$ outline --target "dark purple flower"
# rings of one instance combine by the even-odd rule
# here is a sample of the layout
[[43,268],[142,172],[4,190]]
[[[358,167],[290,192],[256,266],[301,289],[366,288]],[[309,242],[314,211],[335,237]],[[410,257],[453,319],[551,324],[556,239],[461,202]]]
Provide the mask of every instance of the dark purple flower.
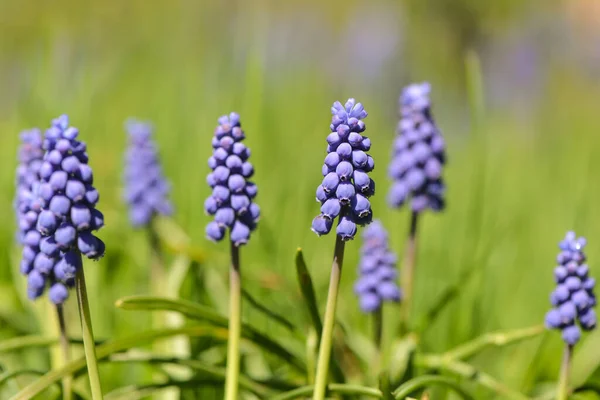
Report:
[[204,203],[205,213],[214,216],[214,220],[207,225],[206,230],[207,238],[214,241],[221,241],[225,236],[225,232],[229,227],[231,240],[237,247],[247,243],[251,233],[256,227],[260,214],[259,206],[252,201],[257,194],[256,185],[248,180],[254,173],[253,167],[249,162],[250,151],[242,142],[246,136],[241,128],[239,115],[233,112],[219,118],[219,125],[216,129],[212,140],[213,154],[207,162],[212,171],[207,178],[207,182],[213,191]]
[[375,220],[365,229],[362,235],[363,239],[363,245],[361,249],[361,258],[358,271],[359,277],[354,288],[355,292],[359,298],[360,306],[363,311],[367,313],[376,311],[381,308],[383,301],[399,302],[402,298],[401,289],[396,285],[397,272],[396,265],[397,261],[396,256],[389,248],[388,239],[388,234],[380,221]]
[[431,115],[431,105],[429,97],[430,87],[428,83],[409,85],[404,89],[400,98],[400,108],[401,118],[397,130],[398,134],[393,145],[392,160],[389,166],[388,173],[393,182],[387,198],[389,205],[394,208],[399,208],[411,197],[411,207],[413,212],[421,212],[428,208],[438,212],[445,207],[444,194],[445,187],[442,180],[442,168],[446,160],[444,140]]
[[367,113],[361,103],[357,103],[354,99],[349,99],[344,106],[339,102],[335,102],[331,110],[333,115],[330,127],[331,132],[327,137],[327,154],[322,168],[323,180],[316,192],[317,201],[321,203],[321,213],[313,219],[312,230],[319,236],[329,233],[333,225],[333,220],[340,215],[339,223],[336,230],[339,237],[343,240],[350,240],[354,238],[358,226],[368,224],[372,218],[371,206],[368,197],[374,194],[374,181],[366,174],[374,168],[373,158],[366,153],[370,147],[370,140],[361,134],[365,129],[364,119]]
[[172,214],[172,205],[169,199],[170,187],[163,174],[156,147],[152,139],[152,128],[150,124],[134,120],[128,120],[125,125],[129,135],[128,146],[125,158],[125,172],[124,176],[125,188],[125,200],[129,207],[129,214],[132,225],[136,227],[147,226],[154,215],[159,214],[168,216]]
[[575,345],[580,338],[581,334],[580,328],[586,331],[593,330],[596,326],[596,315],[593,308],[596,304],[596,298],[593,292],[595,280],[588,275],[589,269],[585,263],[586,257],[583,251],[587,241],[583,237],[577,238],[574,232],[568,232],[564,240],[560,242],[559,246],[561,250],[557,258],[558,265],[553,272],[557,286],[550,296],[551,303],[555,307],[546,314],[545,323],[548,329],[561,329],[563,340],[570,345]]

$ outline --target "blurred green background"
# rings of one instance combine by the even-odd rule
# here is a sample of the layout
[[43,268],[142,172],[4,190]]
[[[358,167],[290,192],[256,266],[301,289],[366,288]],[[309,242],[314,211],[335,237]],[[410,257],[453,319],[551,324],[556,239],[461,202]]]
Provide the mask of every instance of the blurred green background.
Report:
[[[314,196],[325,151],[332,101],[355,97],[365,105],[378,191],[373,200],[374,215],[390,229],[393,246],[402,253],[410,215],[388,209],[384,200],[389,184],[386,173],[397,117],[397,99],[402,86],[414,81],[431,81],[435,117],[448,142],[449,163],[446,172],[448,207],[443,214],[426,214],[420,227],[414,315],[425,312],[445,288],[459,280],[465,270],[477,270],[423,338],[423,348],[438,352],[489,331],[541,324],[549,302],[557,243],[570,228],[588,237],[590,270],[600,277],[600,139],[600,6],[596,0],[513,0],[301,1],[113,0],[81,2],[70,0],[0,0],[0,220],[0,336],[6,338],[49,329],[20,295],[26,281],[18,276],[12,205],[19,131],[33,126],[44,128],[59,114],[68,113],[88,147],[107,224],[100,234],[107,244],[107,256],[98,263],[86,263],[96,337],[103,339],[131,334],[149,326],[149,316],[113,309],[114,300],[124,295],[148,293],[148,248],[144,232],[132,231],[120,196],[125,136],[122,122],[131,115],[153,121],[166,174],[173,184],[174,219],[207,254],[204,266],[227,278],[228,246],[205,241],[203,202],[209,193],[205,180],[212,133],[219,116],[234,110],[240,113],[256,173],[262,217],[258,230],[242,253],[244,286],[265,304],[304,326],[309,319],[299,310],[300,297],[292,258],[297,247],[303,247],[322,304],[325,300],[334,237],[317,237],[310,230],[311,219],[319,212]],[[561,353],[560,334],[553,332],[542,338],[480,355],[473,363],[517,389],[530,392],[536,383],[556,379]],[[360,242],[348,244],[338,317],[353,329],[368,335],[369,319],[357,311],[357,301],[352,291]],[[481,58],[485,106],[480,124],[473,123],[464,59],[470,50]],[[144,380],[144,369],[102,368],[106,390]],[[576,369],[600,359],[600,331],[585,336],[575,355]],[[15,357],[0,356],[2,366],[49,364],[36,351]],[[245,306],[245,318],[265,329],[275,329],[258,312]],[[74,300],[66,306],[72,334],[79,330]],[[194,298],[194,286],[189,284],[181,295]],[[47,301],[44,297],[32,309],[43,310]],[[397,319],[397,310],[391,307],[385,317]]]

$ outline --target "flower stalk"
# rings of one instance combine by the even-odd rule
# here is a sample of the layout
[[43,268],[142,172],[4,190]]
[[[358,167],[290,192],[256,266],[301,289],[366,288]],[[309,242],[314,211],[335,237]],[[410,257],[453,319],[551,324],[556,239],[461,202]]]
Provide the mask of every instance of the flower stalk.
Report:
[[225,400],[238,400],[238,391],[240,368],[240,347],[241,325],[241,281],[240,264],[239,247],[231,240],[230,290],[229,319],[228,338],[225,395]]

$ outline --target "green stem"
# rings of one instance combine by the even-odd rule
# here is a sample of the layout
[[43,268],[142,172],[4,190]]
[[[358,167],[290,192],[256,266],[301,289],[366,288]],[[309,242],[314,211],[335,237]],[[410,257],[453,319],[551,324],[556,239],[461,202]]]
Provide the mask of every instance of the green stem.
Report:
[[228,338],[227,361],[225,391],[225,400],[237,400],[238,396],[238,386],[240,363],[240,346],[241,324],[241,281],[240,266],[239,247],[235,245],[231,240],[231,257],[230,280],[230,304]]
[[336,236],[336,240],[329,287],[326,309],[323,325],[323,330],[320,344],[317,367],[313,400],[324,400],[325,396],[328,378],[329,363],[331,354],[333,338],[333,332],[335,324],[335,317],[338,293],[342,269],[345,243],[340,236]]
[[498,381],[493,377],[477,369],[471,365],[460,361],[437,356],[428,355],[424,355],[416,359],[415,365],[424,367],[428,369],[445,371],[456,376],[461,377],[478,385],[486,388],[500,395],[502,399],[521,400],[529,400],[529,398],[521,393],[510,388]]
[[376,347],[378,351],[381,351],[382,336],[383,324],[383,318],[382,307],[378,308],[373,314],[373,339]]
[[401,386],[395,390],[393,394],[395,399],[403,400],[418,390],[433,385],[441,385],[446,386],[452,389],[464,399],[470,400],[474,399],[469,393],[459,386],[457,382],[449,378],[436,375],[423,375],[406,382]]
[[[81,323],[83,342],[91,390],[93,400],[102,400],[103,398],[96,355],[96,351],[90,312],[83,266],[81,261],[76,276],[76,289],[78,302],[78,306]],[[81,258],[81,253],[77,255]]]
[[504,331],[485,334],[477,338],[443,354],[443,358],[454,359],[465,359],[470,357],[481,351],[487,347],[494,346],[502,346],[514,343],[537,336],[545,331],[545,327],[542,325],[536,325],[536,326],[509,331]]
[[372,363],[372,371],[376,377],[378,376],[381,370],[382,360],[382,335],[383,321],[382,306],[373,313],[373,339],[376,349]]
[[569,393],[568,388],[570,369],[572,353],[572,345],[566,345],[561,366],[557,395],[557,400],[567,400]]
[[[378,389],[348,384],[330,384],[326,386],[326,393],[331,394],[338,393],[336,394],[359,395],[382,399],[383,397],[382,392]],[[290,400],[309,396],[316,390],[316,386],[306,386],[269,398],[269,400]]]
[[401,324],[401,332],[404,333],[408,331],[411,308],[412,308],[413,294],[414,279],[416,263],[416,240],[418,220],[418,213],[413,211],[411,215],[410,230],[405,251],[405,255],[402,267],[401,287],[403,287],[403,291]]
[[307,384],[314,384],[314,380],[316,372],[316,359],[318,347],[319,337],[315,329],[311,328],[308,334],[306,341],[306,345],[307,359],[306,363],[307,369]]
[[[66,329],[66,324],[62,305],[56,305],[57,318],[59,326],[60,334],[60,342],[62,353],[63,360],[63,364],[67,364],[71,361],[70,352],[70,345]],[[63,378],[62,386],[63,384],[63,400],[72,400],[72,375],[68,375]]]

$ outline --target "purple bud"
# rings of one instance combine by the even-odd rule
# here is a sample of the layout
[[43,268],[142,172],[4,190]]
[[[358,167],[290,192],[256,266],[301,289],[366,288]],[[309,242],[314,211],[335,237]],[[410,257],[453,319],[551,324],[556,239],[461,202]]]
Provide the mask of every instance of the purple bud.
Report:
[[64,171],[57,171],[51,174],[49,181],[50,187],[55,191],[61,191],[65,189],[67,183],[68,177],[67,173]]
[[326,166],[330,169],[334,170],[338,165],[340,162],[340,157],[338,153],[336,152],[332,152],[327,155],[324,162]]
[[332,219],[328,218],[323,215],[319,215],[313,219],[312,224],[312,231],[319,235],[319,236],[324,235],[329,233],[331,229],[333,224]]
[[238,215],[242,215],[248,211],[248,207],[250,206],[250,199],[245,195],[232,195],[231,198],[231,206],[235,211]]
[[350,218],[346,216],[342,216],[336,230],[337,235],[344,241],[353,240],[357,230],[356,223]]
[[318,186],[316,192],[316,199],[317,201],[322,203],[326,201],[329,198],[327,193],[325,191],[322,186]]
[[233,193],[238,194],[243,192],[245,187],[246,181],[244,177],[240,175],[231,175],[229,178],[228,182],[228,186],[231,193]]
[[247,243],[249,239],[250,235],[250,228],[238,220],[235,222],[233,227],[231,231],[230,238],[234,245],[239,247],[240,246]]
[[71,174],[75,174],[79,169],[80,163],[76,156],[69,156],[64,158],[61,164],[61,167],[66,173]]
[[340,159],[347,160],[351,159],[352,151],[353,151],[352,146],[348,143],[344,142],[337,147],[336,152],[339,155]]
[[336,197],[342,205],[350,204],[351,199],[353,198],[356,192],[353,184],[349,182],[341,182],[338,186],[336,190]]
[[564,341],[568,344],[572,346],[576,344],[579,340],[581,336],[581,332],[578,326],[574,325],[572,325],[565,327],[562,331],[562,337]]
[[368,199],[362,195],[357,193],[351,200],[351,208],[353,213],[358,217],[363,218],[367,216],[371,211],[371,207],[370,203]]
[[332,173],[327,174],[324,178],[321,185],[326,193],[328,193],[336,190],[340,181],[340,180],[339,176],[334,172],[330,172]]
[[204,205],[204,209],[207,215],[214,215],[218,209],[218,205],[216,200],[211,196],[209,196],[205,201]]
[[328,218],[332,219],[336,218],[339,214],[341,210],[341,206],[339,200],[335,198],[330,198],[324,202],[321,208],[321,215],[322,215]]
[[235,213],[233,209],[228,207],[224,207],[216,211],[215,216],[215,220],[214,220],[217,224],[230,227],[234,225],[233,224],[235,220]]
[[224,237],[226,228],[223,226],[218,224],[217,222],[213,221],[208,224],[206,228],[206,234],[207,238],[211,240],[216,242],[222,240]]
[[75,180],[69,180],[66,185],[65,193],[68,198],[75,202],[78,202],[84,199],[86,194],[86,190],[85,185],[81,181]]
[[76,230],[74,226],[70,224],[65,222],[60,225],[57,229],[54,234],[54,238],[61,249],[65,249],[73,245],[76,239],[77,234]]
[[562,321],[561,316],[557,309],[553,309],[548,312],[547,313],[545,317],[545,324],[548,329],[558,329],[562,326]]
[[60,195],[55,195],[50,201],[49,210],[59,217],[63,217],[68,215],[71,206],[71,202],[67,197]]
[[53,237],[44,237],[40,242],[40,251],[46,255],[52,258],[58,257],[59,253],[59,247]]
[[354,170],[351,163],[347,161],[343,161],[338,164],[336,169],[336,173],[339,177],[341,182],[343,182],[348,181],[351,177],[354,171]]
[[41,234],[46,236],[52,234],[56,230],[58,222],[55,214],[51,211],[47,210],[43,210],[39,215],[37,223],[37,229]]
[[57,305],[63,304],[67,299],[69,294],[67,288],[64,284],[60,283],[54,283],[50,288],[48,293],[49,299],[50,297],[51,302]]
[[83,205],[79,205],[75,204],[71,209],[71,221],[78,231],[87,230],[91,228],[92,220],[92,215],[91,211],[87,206]]

